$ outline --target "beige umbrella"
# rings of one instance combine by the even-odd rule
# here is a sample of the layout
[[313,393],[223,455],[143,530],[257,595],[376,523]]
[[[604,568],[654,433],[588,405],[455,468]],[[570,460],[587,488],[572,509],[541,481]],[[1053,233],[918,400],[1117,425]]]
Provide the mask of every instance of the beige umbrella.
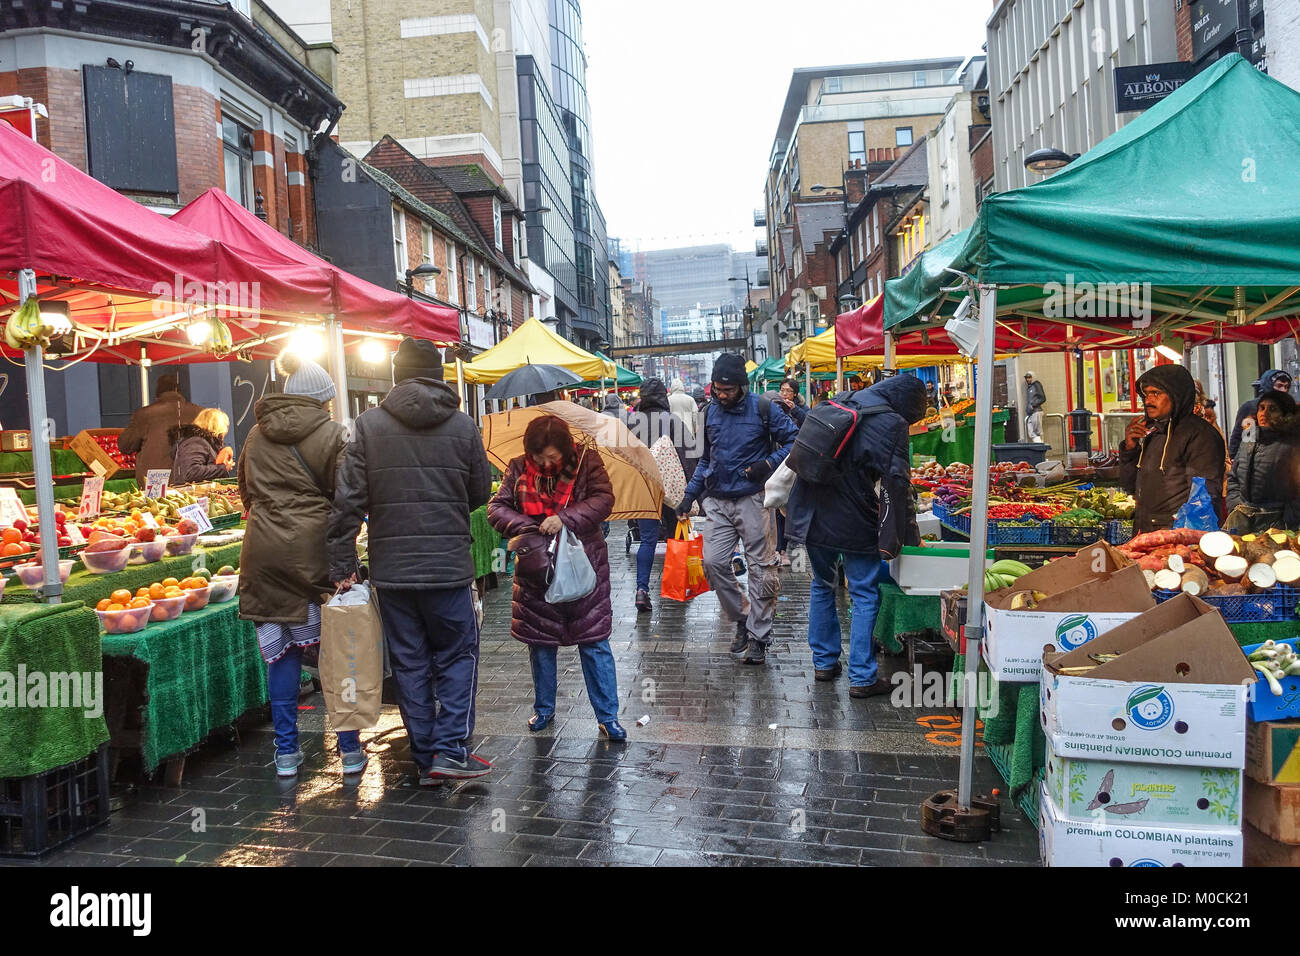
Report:
[[504,472],[512,460],[524,454],[524,433],[530,422],[542,415],[556,415],[568,424],[578,445],[598,452],[610,477],[615,499],[611,519],[660,518],[663,494],[658,467],[649,449],[618,419],[566,401],[557,401],[536,406],[490,414],[484,418],[482,428],[487,457]]

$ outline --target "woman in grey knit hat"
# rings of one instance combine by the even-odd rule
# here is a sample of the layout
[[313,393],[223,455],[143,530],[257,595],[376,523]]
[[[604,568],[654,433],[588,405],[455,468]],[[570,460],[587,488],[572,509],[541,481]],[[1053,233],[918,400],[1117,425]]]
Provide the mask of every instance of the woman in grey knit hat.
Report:
[[[297,733],[298,694],[303,648],[319,644],[321,596],[331,590],[325,539],[335,488],[335,477],[346,443],[343,426],[330,418],[329,403],[335,396],[335,384],[323,367],[286,351],[276,364],[284,380],[283,394],[267,394],[254,405],[256,423],[244,443],[238,469],[240,495],[249,513],[242,552],[239,587],[240,618],[256,622],[259,643],[268,667],[268,685],[276,742],[275,764],[278,776],[295,777],[303,760]],[[343,774],[359,773],[367,762],[358,731],[338,732]]]

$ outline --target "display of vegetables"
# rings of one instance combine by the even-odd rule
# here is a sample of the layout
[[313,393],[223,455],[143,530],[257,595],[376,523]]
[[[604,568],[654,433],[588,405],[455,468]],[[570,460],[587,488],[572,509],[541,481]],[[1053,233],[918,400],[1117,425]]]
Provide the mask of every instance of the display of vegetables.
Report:
[[1204,532],[1191,529],[1169,529],[1138,535],[1121,548],[1121,552],[1137,562],[1147,576],[1148,583],[1153,589],[1183,591],[1196,596],[1235,596],[1268,591],[1278,585],[1295,586],[1300,583],[1300,554],[1295,549],[1295,537],[1284,530],[1273,529],[1263,534],[1234,535],[1221,531]]
[[1280,681],[1284,677],[1300,675],[1300,657],[1291,645],[1284,643],[1278,643],[1270,639],[1261,645],[1249,655],[1248,659],[1254,669],[1264,676],[1273,695],[1282,696],[1284,691]]

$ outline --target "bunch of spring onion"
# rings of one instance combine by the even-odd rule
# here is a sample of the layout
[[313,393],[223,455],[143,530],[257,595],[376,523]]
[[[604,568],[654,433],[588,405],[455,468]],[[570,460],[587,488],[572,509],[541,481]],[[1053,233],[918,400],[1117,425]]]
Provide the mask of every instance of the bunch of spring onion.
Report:
[[1281,696],[1284,692],[1279,680],[1288,676],[1300,675],[1300,657],[1291,645],[1268,640],[1250,654],[1248,659],[1254,669],[1264,676],[1268,682],[1271,692],[1276,696]]

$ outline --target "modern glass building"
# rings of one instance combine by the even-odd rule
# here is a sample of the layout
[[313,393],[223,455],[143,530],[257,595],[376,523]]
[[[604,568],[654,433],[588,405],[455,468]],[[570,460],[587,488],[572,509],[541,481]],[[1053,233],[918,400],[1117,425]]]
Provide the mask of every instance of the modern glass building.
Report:
[[575,237],[572,204],[573,198],[568,140],[560,114],[551,96],[550,90],[533,57],[521,56],[516,59],[518,82],[525,209],[529,210],[527,220],[527,246],[530,258],[554,277],[556,314],[560,334],[570,338],[579,312],[579,291],[575,255]]
[[598,342],[609,343],[612,333],[609,326],[609,299],[605,225],[592,185],[593,165],[586,84],[586,58],[583,48],[580,0],[548,0],[552,66],[551,90],[567,139],[571,189],[572,219],[578,307],[571,338],[582,347],[595,347]]

